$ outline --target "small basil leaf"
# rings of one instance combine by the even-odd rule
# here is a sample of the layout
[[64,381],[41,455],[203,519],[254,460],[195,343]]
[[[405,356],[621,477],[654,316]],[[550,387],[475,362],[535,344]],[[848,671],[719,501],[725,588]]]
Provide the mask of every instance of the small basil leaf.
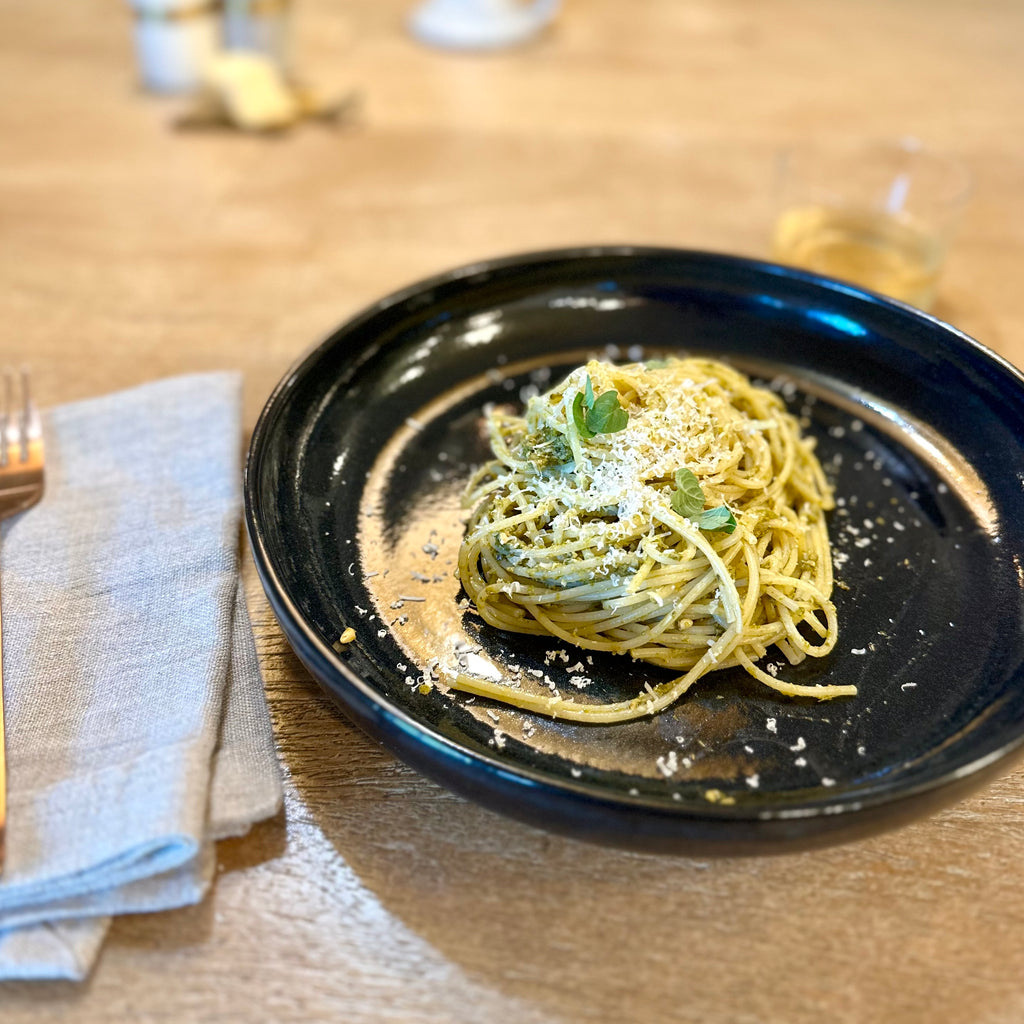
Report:
[[689,505],[683,492],[678,490],[674,490],[671,495],[671,506],[674,511],[684,518],[689,518],[692,513],[688,510],[691,506]]
[[587,410],[593,409],[595,403],[595,399],[592,381],[590,375],[588,374],[585,381],[585,388],[583,400]]
[[676,488],[671,497],[672,509],[682,516],[690,518],[695,516],[702,512],[705,501],[705,496],[695,475],[689,469],[681,468],[676,471],[675,476]]
[[587,423],[587,414],[584,408],[585,399],[583,393],[577,393],[572,406],[573,420],[580,437],[585,440],[589,439],[594,436],[594,431],[590,429]]
[[731,511],[725,505],[703,512],[698,521],[700,529],[711,531],[719,531],[730,534],[735,530],[737,523]]
[[594,433],[611,433],[619,431],[625,428],[628,422],[628,415],[625,410],[621,408],[617,394],[613,389],[599,396],[594,402],[586,417],[587,426]]

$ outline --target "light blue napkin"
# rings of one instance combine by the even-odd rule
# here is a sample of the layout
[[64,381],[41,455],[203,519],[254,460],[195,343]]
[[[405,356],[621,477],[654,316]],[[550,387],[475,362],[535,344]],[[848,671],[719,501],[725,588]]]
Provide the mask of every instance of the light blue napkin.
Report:
[[0,553],[9,790],[6,862],[0,884],[0,978],[84,978],[98,955],[111,915],[166,909],[200,901],[211,882],[214,840],[239,833],[280,809],[281,783],[262,683],[239,581],[241,427],[239,375],[218,373],[168,379],[109,396],[60,407],[44,418],[48,476],[42,503],[4,525]]

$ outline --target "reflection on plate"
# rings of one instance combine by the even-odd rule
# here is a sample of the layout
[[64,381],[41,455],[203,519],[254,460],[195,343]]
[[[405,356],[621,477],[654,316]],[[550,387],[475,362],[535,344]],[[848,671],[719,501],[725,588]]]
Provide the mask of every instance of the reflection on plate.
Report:
[[[669,250],[601,249],[519,256],[452,272],[384,300],[344,326],[296,365],[271,397],[254,434],[246,476],[247,522],[260,575],[285,634],[312,673],[355,720],[419,770],[501,812],[581,838],[644,849],[726,854],[790,849],[870,834],[950,802],[1004,767],[1021,745],[1024,710],[1024,454],[1024,388],[1017,372],[952,328],[906,307],[808,274],[732,257]],[[632,360],[670,355],[713,355],[779,390],[818,442],[818,454],[835,484],[839,505],[830,522],[837,564],[840,643],[830,656],[783,669],[794,683],[855,683],[860,696],[826,703],[782,698],[737,669],[710,674],[675,706],[652,718],[612,726],[558,722],[446,690],[445,673],[458,669],[596,700],[623,699],[664,673],[621,656],[591,654],[550,639],[504,634],[485,626],[467,607],[454,572],[462,528],[461,492],[472,469],[488,456],[481,414],[485,402],[521,402],[591,356]],[[348,626],[357,639],[342,648],[336,641]]]

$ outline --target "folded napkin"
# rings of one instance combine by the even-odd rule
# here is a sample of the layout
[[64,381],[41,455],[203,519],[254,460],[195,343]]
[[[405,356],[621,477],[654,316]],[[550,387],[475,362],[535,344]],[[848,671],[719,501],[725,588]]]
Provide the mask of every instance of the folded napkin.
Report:
[[0,882],[0,978],[84,978],[97,958],[111,915],[175,908],[201,900],[211,881],[214,861],[212,843],[276,812],[282,799],[280,778],[257,658],[239,583],[240,473],[240,378],[220,372],[168,379],[124,392],[55,409],[44,419],[48,474],[41,504],[4,524],[0,554],[9,793],[6,862]]

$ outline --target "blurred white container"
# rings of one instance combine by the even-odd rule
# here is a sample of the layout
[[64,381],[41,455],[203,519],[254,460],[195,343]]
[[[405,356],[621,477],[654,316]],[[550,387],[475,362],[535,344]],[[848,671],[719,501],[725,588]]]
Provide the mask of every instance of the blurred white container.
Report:
[[164,93],[180,93],[193,91],[200,85],[206,65],[221,45],[221,2],[215,0],[129,0],[135,15],[134,31],[136,52],[142,84],[147,90]]
[[426,0],[412,12],[409,22],[411,31],[420,40],[431,45],[455,49],[491,49],[523,43],[536,34],[554,19],[560,6],[560,0]]

